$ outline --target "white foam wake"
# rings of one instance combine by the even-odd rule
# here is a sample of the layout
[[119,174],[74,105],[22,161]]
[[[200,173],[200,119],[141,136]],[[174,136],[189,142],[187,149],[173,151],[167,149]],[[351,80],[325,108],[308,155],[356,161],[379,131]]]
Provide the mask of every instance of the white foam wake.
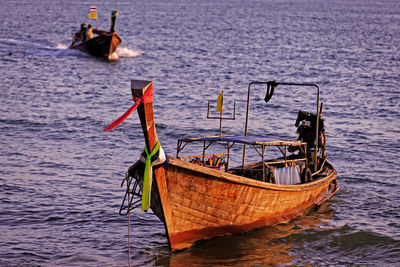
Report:
[[[111,55],[110,56],[110,60],[116,60],[120,58],[133,58],[141,55],[145,53],[141,51],[139,51],[125,47],[120,47],[118,48],[117,48],[116,52]],[[69,45],[67,44],[57,43],[55,49],[60,53],[67,55],[75,55],[77,51],[68,49]]]
[[139,51],[137,51],[129,48],[123,47],[119,47],[116,51],[117,56],[120,58],[133,58],[141,55],[145,52]]
[[56,49],[66,49],[70,46],[68,45],[59,43],[59,44],[56,45]]

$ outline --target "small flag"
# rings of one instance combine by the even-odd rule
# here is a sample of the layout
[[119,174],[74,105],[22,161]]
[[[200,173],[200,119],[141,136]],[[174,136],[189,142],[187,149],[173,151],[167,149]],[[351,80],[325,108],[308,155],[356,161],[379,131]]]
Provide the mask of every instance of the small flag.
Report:
[[89,19],[97,19],[97,9],[96,5],[91,5],[90,8]]
[[92,12],[90,13],[89,14],[89,19],[97,19],[97,12]]
[[218,96],[217,101],[217,110],[220,112],[224,111],[223,110],[223,97],[224,93],[222,90],[222,93]]

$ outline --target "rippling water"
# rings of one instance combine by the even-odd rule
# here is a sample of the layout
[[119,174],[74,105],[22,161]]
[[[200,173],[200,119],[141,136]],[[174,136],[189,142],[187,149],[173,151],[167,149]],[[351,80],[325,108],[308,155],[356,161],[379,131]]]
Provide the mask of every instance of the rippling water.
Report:
[[[397,161],[400,157],[400,55],[399,50],[400,26],[400,3],[396,1],[339,1],[306,0],[294,1],[267,0],[241,1],[236,0],[218,1],[173,0],[169,1],[97,1],[100,28],[109,28],[109,16],[113,8],[119,11],[117,31],[123,39],[116,61],[107,62],[67,49],[73,31],[83,22],[88,23],[89,2],[63,1],[3,1],[0,13],[0,64],[2,84],[0,95],[0,266],[128,266],[127,217],[117,215],[124,191],[120,186],[125,170],[138,158],[144,142],[136,114],[109,134],[101,130],[131,106],[130,79],[154,80],[155,92],[154,100],[158,135],[166,152],[174,154],[177,138],[218,132],[218,122],[205,120],[207,100],[213,100],[221,90],[225,90],[226,110],[237,100],[237,120],[224,122],[224,132],[229,133],[243,133],[247,87],[249,81],[264,80],[318,83],[321,88],[328,143],[327,152],[329,160],[336,168],[341,189],[335,197],[319,209],[286,224],[260,229],[249,233],[206,241],[180,253],[170,254],[163,226],[153,214],[144,214],[138,210],[131,214],[133,264],[137,266],[224,265],[258,266],[277,265],[357,265],[394,266],[400,262],[400,168]],[[299,109],[313,111],[312,92],[279,87],[268,106],[263,104],[264,88],[257,87],[253,92],[249,132],[295,138],[294,120]]]

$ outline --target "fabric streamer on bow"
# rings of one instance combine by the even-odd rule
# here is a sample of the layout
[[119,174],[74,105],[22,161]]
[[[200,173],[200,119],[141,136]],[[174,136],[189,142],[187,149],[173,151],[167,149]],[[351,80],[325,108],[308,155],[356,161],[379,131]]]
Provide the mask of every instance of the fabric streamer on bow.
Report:
[[[151,194],[153,174],[152,175],[153,170],[157,169],[165,165],[169,162],[169,159],[158,141],[155,146],[151,154],[149,154],[146,147],[144,151],[147,157],[141,156],[140,158],[141,162],[145,163],[146,165],[144,173],[143,181],[142,198],[142,210],[147,212],[151,202]],[[158,158],[153,161],[149,163],[149,159],[150,159],[158,152]]]
[[161,147],[159,142],[157,142],[150,154],[149,154],[147,150],[147,146],[145,146],[146,159],[146,163],[145,168],[143,180],[142,199],[141,207],[142,211],[147,211],[150,205],[151,197],[152,178],[153,176],[153,165],[157,162],[151,162],[151,158],[159,151],[160,147]]
[[115,128],[127,118],[133,111],[137,109],[137,108],[141,102],[145,104],[153,102],[153,85],[151,85],[148,89],[143,96],[139,97],[132,96],[135,103],[120,117],[113,122],[102,131],[106,131],[105,132],[113,130]]

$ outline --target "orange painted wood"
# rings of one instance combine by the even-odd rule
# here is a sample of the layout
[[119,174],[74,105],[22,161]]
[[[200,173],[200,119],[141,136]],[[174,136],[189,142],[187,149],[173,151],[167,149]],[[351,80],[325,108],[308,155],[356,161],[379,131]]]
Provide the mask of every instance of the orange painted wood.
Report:
[[[142,129],[144,134],[145,142],[147,146],[149,153],[152,151],[155,145],[158,141],[158,138],[156,132],[154,120],[153,109],[153,103],[151,102],[146,104],[140,103],[137,109],[141,123]],[[140,98],[153,84],[151,81],[145,81],[131,80],[131,87],[132,95]]]
[[305,213],[325,197],[330,185],[336,178],[336,171],[332,170],[329,175],[322,179],[308,184],[296,185],[279,185],[262,182],[192,164],[170,157],[170,163],[164,167],[165,172],[163,176],[157,177],[157,183],[162,205],[165,212],[165,220],[167,224],[170,245],[172,250],[179,250],[190,246],[196,241],[217,236],[233,234],[248,231],[260,227],[274,225],[291,220],[295,217]]
[[[153,185],[151,194],[152,194],[150,206],[151,208],[160,219],[164,221],[166,231],[168,236],[171,215],[169,210],[164,208],[169,206],[159,201],[162,199],[167,199],[163,192],[159,192],[157,188],[165,188],[165,173],[164,168],[160,168],[155,170],[153,175],[157,185],[156,189]],[[153,102],[143,104],[141,101],[137,109],[141,123],[142,128],[144,135],[145,141],[148,151],[152,151],[158,140],[155,126],[153,110]],[[131,80],[131,87],[132,95],[140,98],[140,97],[154,84],[150,81]]]
[[114,33],[112,35],[111,42],[110,46],[109,55],[112,55],[114,53],[121,42],[121,39],[118,34]]

